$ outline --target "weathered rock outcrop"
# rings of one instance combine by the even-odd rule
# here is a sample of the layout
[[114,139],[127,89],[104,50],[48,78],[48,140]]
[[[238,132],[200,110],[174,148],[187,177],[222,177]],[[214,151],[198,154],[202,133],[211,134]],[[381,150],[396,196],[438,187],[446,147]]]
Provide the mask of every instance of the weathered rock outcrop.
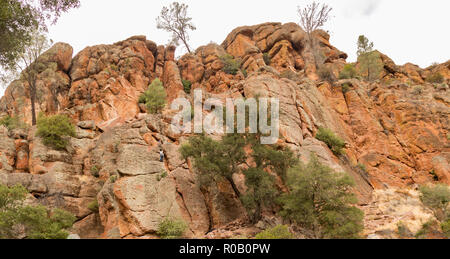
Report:
[[[207,238],[226,238],[250,236],[270,225],[283,223],[282,219],[268,210],[257,225],[248,224],[246,212],[229,182],[216,182],[206,187],[200,187],[195,168],[181,157],[178,150],[189,135],[174,134],[169,126],[174,112],[167,109],[160,115],[145,115],[138,104],[138,98],[152,80],[158,77],[162,80],[168,94],[168,102],[180,96],[192,99],[192,95],[184,92],[182,80],[190,80],[193,89],[204,89],[204,97],[226,98],[275,97],[280,99],[280,145],[291,148],[305,163],[314,153],[325,164],[339,172],[348,172],[356,182],[355,191],[360,199],[360,205],[366,213],[365,234],[372,238],[383,237],[398,237],[391,233],[401,220],[412,232],[432,216],[421,204],[414,189],[419,185],[434,182],[450,183],[450,104],[448,83],[450,79],[450,62],[423,69],[410,63],[399,67],[387,56],[380,54],[384,69],[382,80],[370,83],[355,79],[330,82],[318,80],[316,58],[321,56],[326,66],[337,76],[348,56],[329,44],[329,35],[323,31],[313,32],[316,46],[313,50],[305,32],[296,24],[265,23],[260,25],[240,27],[231,32],[221,45],[211,43],[175,61],[175,48],[160,46],[140,35],[115,44],[88,47],[71,59],[72,47],[59,42],[41,57],[47,68],[39,75],[38,90],[42,94],[37,110],[48,114],[65,113],[73,119],[77,133],[65,152],[48,149],[35,134],[35,128],[10,130],[0,126],[0,183],[11,185],[20,183],[30,190],[35,201],[53,207],[61,207],[75,214],[78,220],[71,232],[84,238],[155,238],[159,222],[167,217],[182,218],[189,226],[188,237]],[[19,117],[27,123],[31,120],[26,82],[18,80],[10,85],[0,100],[0,113]],[[336,157],[326,144],[314,138],[319,127],[329,128],[346,141],[346,157]],[[224,64],[221,58],[228,53],[242,61],[241,70],[234,76],[222,71]],[[425,82],[428,76],[437,72],[443,75],[445,82],[439,85]],[[87,205],[97,199],[99,212],[90,211]],[[233,178],[240,188],[245,184],[240,173]],[[159,161],[159,149],[164,149],[166,158],[163,163]],[[264,54],[271,59],[270,65],[264,61]],[[421,85],[420,95],[414,88]],[[357,165],[365,165],[366,171]]]

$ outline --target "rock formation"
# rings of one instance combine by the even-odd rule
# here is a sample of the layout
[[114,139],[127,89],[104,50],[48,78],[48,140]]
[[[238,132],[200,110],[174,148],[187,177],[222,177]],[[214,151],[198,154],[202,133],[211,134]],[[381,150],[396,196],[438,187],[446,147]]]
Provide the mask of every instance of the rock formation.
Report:
[[[156,238],[157,224],[167,216],[180,217],[189,224],[188,237],[205,238],[229,238],[255,234],[264,226],[279,223],[281,219],[268,212],[257,225],[248,224],[245,210],[229,183],[219,182],[205,190],[200,188],[193,165],[181,158],[178,148],[190,136],[173,133],[170,124],[173,112],[167,109],[161,115],[147,115],[137,100],[153,79],[160,77],[168,94],[168,103],[180,96],[193,97],[183,91],[182,79],[189,80],[193,89],[200,88],[215,98],[264,96],[280,98],[280,144],[289,147],[305,162],[314,152],[322,162],[337,171],[347,172],[354,178],[361,208],[366,212],[366,235],[371,238],[393,236],[386,233],[401,220],[415,230],[419,224],[434,216],[420,203],[414,190],[418,185],[438,181],[450,185],[450,98],[448,84],[450,77],[450,62],[423,69],[410,63],[400,67],[382,53],[383,79],[370,83],[354,79],[339,80],[332,83],[319,79],[315,59],[317,50],[336,78],[346,62],[347,55],[329,44],[329,35],[323,31],[313,32],[319,47],[312,49],[303,30],[296,24],[265,23],[260,25],[240,27],[232,31],[221,45],[211,43],[175,61],[175,48],[160,46],[142,36],[136,36],[114,44],[88,47],[72,58],[72,47],[63,43],[57,43],[41,57],[47,66],[39,75],[37,111],[49,114],[66,113],[78,127],[65,152],[48,149],[35,134],[36,128],[9,130],[0,125],[0,183],[9,185],[22,184],[31,192],[35,202],[68,210],[78,217],[71,232],[83,238]],[[31,119],[29,95],[25,81],[16,80],[7,89],[0,101],[0,114],[18,117],[29,123]],[[346,141],[346,158],[337,158],[326,145],[314,138],[319,127],[329,128]],[[222,71],[224,65],[221,59],[227,53],[242,61],[241,72],[231,76]],[[437,85],[426,82],[428,76],[436,71],[443,75],[446,83]],[[88,204],[97,199],[100,211],[89,211]],[[161,147],[168,159],[160,164],[158,154]],[[423,90],[419,96],[414,91],[414,85],[421,85]],[[235,182],[242,185],[242,177],[235,175]],[[264,60],[264,54],[270,58],[270,66]],[[368,170],[360,169],[357,164],[364,164]]]

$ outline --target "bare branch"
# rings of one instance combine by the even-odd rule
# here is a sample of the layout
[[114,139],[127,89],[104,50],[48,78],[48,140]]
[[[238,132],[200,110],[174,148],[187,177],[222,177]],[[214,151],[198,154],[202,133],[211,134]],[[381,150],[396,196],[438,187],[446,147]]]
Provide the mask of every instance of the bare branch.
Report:
[[188,30],[196,30],[196,28],[191,22],[192,18],[187,17],[187,10],[188,6],[186,4],[182,4],[175,2],[170,5],[170,9],[167,7],[163,7],[160,15],[157,19],[157,28],[165,30],[172,33],[172,42],[170,42],[176,46],[180,45],[180,41],[184,44],[190,54],[191,50],[188,43],[189,39]]
[[314,31],[324,26],[324,25],[330,18],[330,14],[333,8],[323,3],[321,7],[318,2],[313,2],[312,4],[308,5],[304,8],[298,7],[298,11],[300,18],[300,24],[306,32],[310,35]]

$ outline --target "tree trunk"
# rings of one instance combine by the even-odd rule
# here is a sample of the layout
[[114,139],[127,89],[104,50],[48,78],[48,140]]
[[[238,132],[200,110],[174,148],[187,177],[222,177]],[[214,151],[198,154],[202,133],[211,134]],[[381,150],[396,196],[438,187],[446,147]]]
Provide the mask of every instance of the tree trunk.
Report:
[[32,126],[35,126],[36,124],[36,112],[35,107],[36,91],[34,87],[30,87],[30,98],[31,104],[32,122]]
[[227,178],[227,179],[231,185],[234,191],[238,197],[239,199],[241,196],[241,194],[234,182],[232,178]]

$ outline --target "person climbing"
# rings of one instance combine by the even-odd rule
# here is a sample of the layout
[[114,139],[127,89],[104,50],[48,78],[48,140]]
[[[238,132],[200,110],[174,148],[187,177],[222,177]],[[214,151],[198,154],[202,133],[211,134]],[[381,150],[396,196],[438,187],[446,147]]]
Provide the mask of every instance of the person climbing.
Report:
[[164,153],[162,149],[161,148],[159,153],[160,155],[160,162],[163,162],[164,160]]

